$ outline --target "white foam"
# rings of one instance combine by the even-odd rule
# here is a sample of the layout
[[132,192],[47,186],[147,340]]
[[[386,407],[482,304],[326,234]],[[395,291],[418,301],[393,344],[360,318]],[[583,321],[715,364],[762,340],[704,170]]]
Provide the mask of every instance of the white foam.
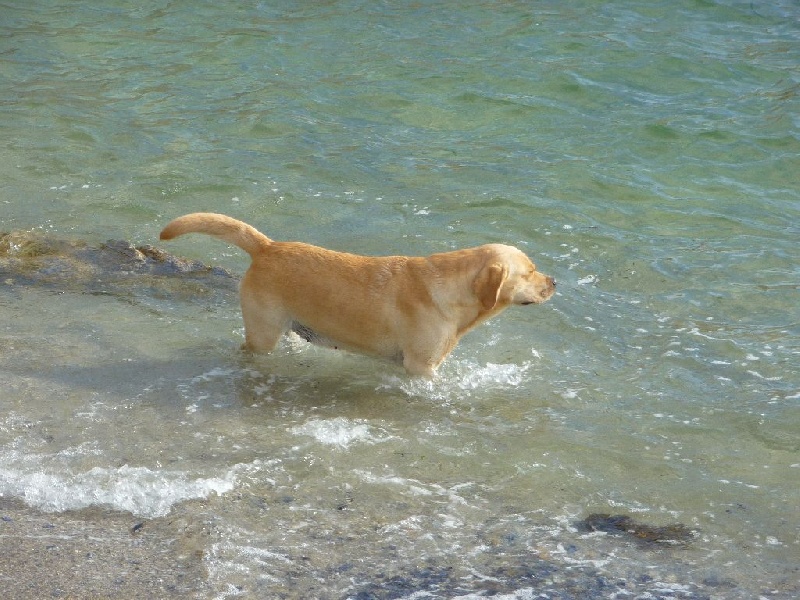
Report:
[[305,423],[294,427],[289,430],[292,434],[312,437],[322,444],[346,448],[356,442],[377,443],[390,439],[390,436],[381,435],[373,432],[373,428],[363,420],[352,420],[342,417],[330,419],[311,419]]
[[455,396],[462,397],[474,391],[491,390],[515,388],[524,382],[532,365],[529,360],[520,364],[499,364],[489,363],[482,365],[466,360],[454,360],[450,359],[440,369],[434,380],[393,376],[387,376],[379,389],[388,389],[397,388],[409,396],[425,398],[440,401],[446,401]]
[[185,472],[153,470],[146,467],[133,467],[126,465],[118,468],[96,467],[86,472],[71,474],[49,472],[44,470],[28,471],[0,467],[0,495],[9,495],[22,498],[28,505],[47,512],[58,512],[85,508],[91,506],[106,506],[116,510],[127,511],[141,517],[159,517],[168,514],[175,504],[185,500],[206,498],[213,493],[222,494],[231,490],[234,485],[235,474],[233,469],[221,477],[191,477]]
[[529,361],[521,364],[498,364],[488,363],[484,366],[476,365],[467,365],[465,372],[460,373],[461,377],[457,383],[460,388],[464,390],[483,389],[489,387],[516,387],[522,383],[530,366]]

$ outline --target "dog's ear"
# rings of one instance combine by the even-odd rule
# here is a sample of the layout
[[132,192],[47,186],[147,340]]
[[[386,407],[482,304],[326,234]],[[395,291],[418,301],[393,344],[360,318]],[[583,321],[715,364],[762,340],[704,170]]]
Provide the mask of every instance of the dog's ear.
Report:
[[473,291],[478,298],[484,310],[491,310],[497,303],[502,285],[507,279],[509,270],[507,266],[501,263],[492,263],[485,266],[478,274],[473,284]]

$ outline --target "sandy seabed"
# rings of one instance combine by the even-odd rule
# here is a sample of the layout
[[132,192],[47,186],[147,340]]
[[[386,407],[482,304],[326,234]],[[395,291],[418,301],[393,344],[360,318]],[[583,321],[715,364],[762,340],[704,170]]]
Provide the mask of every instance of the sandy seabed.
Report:
[[203,598],[212,596],[203,561],[204,548],[208,537],[206,527],[175,515],[143,521],[129,514],[96,508],[60,513],[46,513],[28,507],[19,500],[0,498],[0,537],[2,548],[0,563],[0,597],[18,600],[39,600],[46,598],[89,599],[112,598],[138,599],[171,598]]

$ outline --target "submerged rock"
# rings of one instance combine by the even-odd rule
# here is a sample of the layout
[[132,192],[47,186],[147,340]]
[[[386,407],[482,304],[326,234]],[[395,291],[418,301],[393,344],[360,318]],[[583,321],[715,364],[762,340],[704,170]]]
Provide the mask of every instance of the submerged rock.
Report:
[[594,513],[578,523],[579,528],[588,531],[599,531],[614,534],[628,535],[646,542],[680,544],[686,543],[694,538],[694,531],[686,526],[679,523],[660,526],[651,525],[637,521],[626,515],[613,515],[601,513]]
[[0,282],[6,286],[37,286],[66,292],[121,296],[125,297],[142,293],[153,296],[173,296],[183,299],[198,297],[227,297],[235,294],[238,286],[238,277],[219,267],[212,267],[198,261],[182,259],[149,245],[136,246],[126,241],[111,240],[96,246],[80,241],[65,239],[27,232],[0,233]]

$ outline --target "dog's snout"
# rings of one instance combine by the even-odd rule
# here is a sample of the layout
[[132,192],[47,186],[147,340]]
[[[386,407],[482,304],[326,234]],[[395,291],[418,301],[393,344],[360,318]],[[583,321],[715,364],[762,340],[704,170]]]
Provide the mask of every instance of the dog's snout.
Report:
[[552,277],[548,277],[548,283],[551,287],[555,288],[557,284],[556,280]]

